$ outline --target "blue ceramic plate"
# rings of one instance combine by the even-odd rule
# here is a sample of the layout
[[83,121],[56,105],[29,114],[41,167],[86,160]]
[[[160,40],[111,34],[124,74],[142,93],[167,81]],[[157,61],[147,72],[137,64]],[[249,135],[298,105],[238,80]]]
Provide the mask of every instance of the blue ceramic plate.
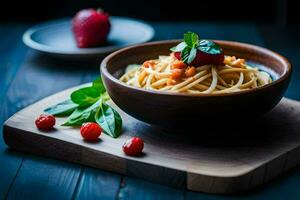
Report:
[[29,47],[38,51],[56,56],[63,57],[78,59],[102,56],[122,47],[135,44],[146,42],[152,39],[154,34],[153,28],[149,25],[141,21],[133,19],[121,17],[110,17],[111,23],[111,30],[108,37],[107,43],[101,46],[92,48],[77,48],[73,34],[71,28],[71,19],[62,19],[44,23],[33,27],[26,31],[23,36],[23,40],[25,44]]

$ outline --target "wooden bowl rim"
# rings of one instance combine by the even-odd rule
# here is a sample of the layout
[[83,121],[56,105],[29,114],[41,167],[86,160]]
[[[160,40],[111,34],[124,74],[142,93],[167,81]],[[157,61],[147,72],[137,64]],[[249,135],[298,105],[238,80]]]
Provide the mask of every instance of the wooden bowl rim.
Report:
[[283,74],[278,76],[280,77],[271,83],[267,84],[267,85],[252,89],[243,91],[239,91],[230,93],[204,94],[175,93],[169,92],[148,90],[131,86],[120,81],[116,78],[110,73],[108,72],[107,67],[107,63],[116,56],[121,53],[130,50],[144,47],[149,46],[170,43],[178,43],[183,40],[176,39],[174,40],[166,40],[151,42],[144,43],[131,46],[118,50],[110,54],[104,58],[100,65],[100,69],[101,73],[109,79],[116,84],[129,89],[136,90],[141,92],[145,92],[151,94],[156,94],[174,96],[180,96],[201,97],[205,97],[228,96],[233,96],[245,94],[255,93],[266,89],[274,86],[290,77],[292,70],[292,66],[288,59],[281,55],[269,49],[251,44],[233,41],[221,40],[211,40],[221,45],[234,46],[238,48],[248,49],[252,49],[256,51],[262,52],[265,54],[269,55],[275,59],[275,58],[281,62],[285,68]]

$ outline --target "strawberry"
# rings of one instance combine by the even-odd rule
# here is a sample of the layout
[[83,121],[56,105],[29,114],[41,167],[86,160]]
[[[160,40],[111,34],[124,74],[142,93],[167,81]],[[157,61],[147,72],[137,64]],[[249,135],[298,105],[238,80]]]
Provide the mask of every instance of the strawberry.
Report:
[[109,15],[105,13],[100,10],[90,9],[86,9],[79,11],[74,17],[72,21],[72,28],[78,48],[84,48],[96,46],[101,44],[105,42],[108,34],[110,30],[110,26]]
[[188,32],[184,34],[184,41],[169,50],[174,51],[174,55],[178,60],[182,60],[186,65],[199,66],[207,64],[211,64],[218,65],[223,63],[224,59],[224,54],[222,49],[217,44],[212,41],[208,40],[200,40],[198,35],[192,32]]
[[[224,54],[223,52],[219,54],[210,54],[197,50],[196,56],[192,62],[191,61],[190,65],[195,66],[200,66],[208,64],[213,64],[218,65],[223,63],[224,59]],[[174,55],[178,60],[182,60],[181,56],[181,52],[175,52]]]

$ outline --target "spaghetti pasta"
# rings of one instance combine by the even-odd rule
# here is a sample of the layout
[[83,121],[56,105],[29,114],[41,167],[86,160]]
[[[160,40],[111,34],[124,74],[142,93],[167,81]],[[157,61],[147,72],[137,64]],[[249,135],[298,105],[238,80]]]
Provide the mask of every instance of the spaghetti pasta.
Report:
[[120,81],[133,86],[150,90],[184,93],[200,94],[227,93],[251,89],[263,86],[272,82],[271,76],[267,73],[258,69],[258,68],[249,66],[244,59],[237,58],[233,56],[225,56],[224,63],[223,65],[206,65],[195,67],[185,65],[182,61],[178,61],[174,56],[172,52],[169,56],[159,56],[158,59],[146,61],[141,65],[128,66],[129,70],[120,78]]

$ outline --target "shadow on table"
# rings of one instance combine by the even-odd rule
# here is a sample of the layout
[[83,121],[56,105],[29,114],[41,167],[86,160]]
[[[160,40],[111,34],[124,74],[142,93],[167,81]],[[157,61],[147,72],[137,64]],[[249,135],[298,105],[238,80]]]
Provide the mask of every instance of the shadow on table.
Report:
[[285,144],[297,141],[300,137],[298,125],[300,121],[298,116],[300,111],[297,108],[290,100],[282,100],[273,110],[261,117],[247,118],[245,114],[241,113],[240,120],[233,120],[216,117],[215,120],[211,120],[194,122],[190,124],[182,124],[182,126],[177,126],[173,129],[147,125],[142,122],[141,123],[137,123],[139,127],[129,127],[135,130],[142,130],[141,136],[148,136],[154,140],[169,140],[175,143],[199,145],[209,147],[253,147],[255,146],[263,148],[264,145],[268,146],[272,144]]
[[61,57],[32,51],[30,57],[29,62],[36,66],[46,68],[56,69],[61,71],[70,70],[84,70],[82,69],[89,70],[99,70],[100,64],[102,60],[105,56],[100,57],[96,58],[89,58],[83,59],[77,58],[79,59]]

